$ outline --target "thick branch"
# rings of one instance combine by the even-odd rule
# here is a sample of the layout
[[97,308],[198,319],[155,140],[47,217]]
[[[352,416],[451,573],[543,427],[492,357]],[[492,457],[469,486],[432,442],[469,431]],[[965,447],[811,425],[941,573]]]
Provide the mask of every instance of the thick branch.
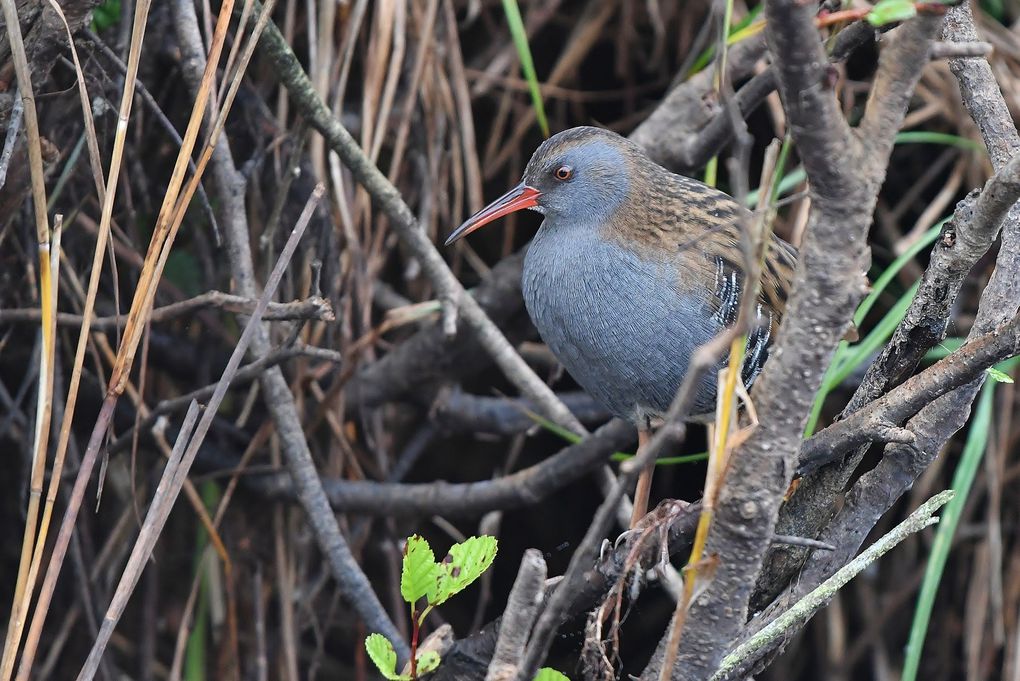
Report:
[[[593,471],[613,453],[634,441],[634,428],[621,420],[612,420],[578,443],[565,448],[555,455],[535,465],[512,474],[494,479],[468,483],[449,483],[442,481],[412,484],[327,479],[322,482],[335,512],[356,512],[377,515],[427,515],[438,514],[446,516],[476,515],[495,510],[504,510],[533,504]],[[270,496],[291,497],[294,489],[283,476],[273,476],[262,479],[253,476],[251,483]]]
[[[825,536],[842,538],[841,549],[830,557],[813,556],[805,566],[798,583],[803,590],[819,582],[839,567],[833,562],[852,554],[861,543],[874,524],[929,466],[948,441],[966,422],[973,401],[984,378],[979,373],[976,378],[925,406],[907,425],[918,436],[913,446],[890,446],[877,466],[856,482],[847,497],[847,502],[826,530]],[[1007,335],[1017,333],[1020,303],[1020,208],[1014,206],[1003,225],[1001,246],[992,276],[982,295],[966,348],[971,348],[975,357],[999,344],[1008,343]],[[965,105],[983,133],[989,133],[987,143],[995,165],[1000,169],[996,176],[1013,175],[1012,180],[995,183],[1007,191],[1016,191],[1016,175],[1020,157],[1020,141],[987,63],[982,59],[966,59],[952,65],[959,79]],[[974,39],[969,7],[962,5],[950,10],[946,38],[966,41]],[[974,214],[984,214],[987,220],[1001,219],[1000,213],[1008,207],[1009,198],[998,191],[985,201],[980,200]],[[1005,123],[1010,126],[1005,139],[997,138]],[[1015,155],[1007,162],[1006,152],[1011,149]],[[907,389],[912,379],[901,387]]]
[[[985,189],[998,186],[992,197],[978,201],[978,210],[973,195],[961,202],[952,221],[945,223],[942,236],[932,250],[930,261],[910,308],[879,357],[871,366],[842,414],[845,418],[903,381],[914,371],[926,352],[942,340],[959,292],[970,271],[995,240],[1002,220],[1002,192],[1016,185],[1015,165],[1008,179],[989,181]],[[1003,173],[1008,162],[1020,148],[1016,130],[987,62],[983,59],[955,59],[949,63],[960,81],[964,103],[977,123],[996,170]],[[842,493],[866,450],[866,446],[856,450],[839,465],[830,466],[804,479],[797,493],[783,509],[778,531],[801,536],[815,536],[831,515],[832,500]],[[783,587],[805,556],[803,552],[785,550],[770,561],[768,572],[759,586],[762,604]],[[969,9],[965,5],[949,10],[944,40],[971,42],[977,39],[969,19]],[[1020,238],[1006,230],[999,258],[1018,258],[1015,246],[1007,248],[1005,242]],[[1005,312],[983,330],[991,330],[1011,317],[1007,304],[1000,308]],[[1004,224],[1013,225],[1020,221],[1020,208],[1013,208]],[[1015,266],[1009,266],[992,276],[1008,282],[1011,276],[1001,272],[1016,272]],[[1002,297],[1003,301],[1020,299],[1020,287],[1012,284],[1012,297]]]
[[[793,466],[806,418],[822,376],[864,290],[867,255],[866,235],[892,141],[905,113],[907,99],[928,59],[928,47],[938,28],[938,19],[913,20],[897,31],[896,41],[882,52],[875,88],[905,92],[895,100],[896,110],[883,106],[881,116],[884,125],[866,145],[858,144],[842,116],[832,89],[831,73],[814,24],[813,5],[793,0],[775,0],[766,3],[766,30],[790,127],[809,177],[813,207],[792,294],[776,349],[753,393],[761,425],[733,455],[708,542],[708,554],[719,556],[719,565],[711,583],[690,610],[673,679],[708,678],[745,625],[751,589],[773,535],[777,511],[793,475]],[[655,674],[654,663],[644,674],[647,679]]]
[[847,418],[833,424],[805,442],[802,449],[801,466],[810,472],[820,461],[837,459],[850,450],[869,443],[870,435],[883,426],[891,426],[901,423],[943,395],[980,377],[985,369],[1020,352],[1020,317],[1016,317],[1008,323],[991,332],[968,342],[961,348]]
[[[931,464],[948,441],[965,423],[983,378],[979,378],[939,398],[920,411],[907,425],[917,435],[913,446],[889,446],[878,465],[859,479],[847,495],[845,504],[826,529],[821,538],[838,538],[838,549],[825,557],[816,555],[808,559],[795,584],[776,602],[775,611],[822,581],[855,553],[877,521]],[[960,59],[950,63],[959,80],[964,104],[981,131],[995,168],[1001,170],[1020,149],[1020,139],[988,64],[982,59]],[[992,276],[982,295],[977,315],[969,337],[974,339],[1015,316],[1020,304],[1020,216],[1015,206],[1003,225],[1001,246]],[[964,4],[949,10],[944,35],[947,40],[972,41],[976,38],[968,4]],[[761,617],[756,623],[768,622],[769,617]]]
[[507,607],[502,618],[499,635],[491,663],[484,681],[513,681],[516,677],[525,648],[543,593],[546,574],[546,564],[540,551],[536,549],[528,549],[522,558],[517,577],[507,601]]

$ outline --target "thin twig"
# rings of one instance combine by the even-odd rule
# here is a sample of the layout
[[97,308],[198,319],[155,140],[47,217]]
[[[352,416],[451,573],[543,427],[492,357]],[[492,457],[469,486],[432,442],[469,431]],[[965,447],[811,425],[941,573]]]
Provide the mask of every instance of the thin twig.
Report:
[[[250,315],[257,301],[246,297],[217,291],[210,291],[188,299],[152,309],[150,323],[163,323],[207,307],[218,308],[234,314]],[[263,319],[276,321],[297,320],[335,321],[335,315],[330,301],[318,296],[286,303],[272,301]],[[38,322],[43,317],[40,309],[8,309],[0,311],[0,323]],[[125,327],[125,318],[121,315],[92,318],[90,329],[94,331],[118,329]],[[80,325],[85,316],[69,313],[58,313],[56,322],[60,325]]]
[[739,667],[747,667],[765,652],[769,646],[783,637],[784,633],[803,623],[828,602],[843,586],[886,553],[912,534],[938,522],[934,514],[954,496],[953,490],[946,490],[932,497],[897,526],[768,625],[725,657],[718,670],[712,677],[713,681],[725,679]]
[[277,287],[324,191],[324,187],[320,183],[314,190],[291,233],[250,319],[240,337],[213,395],[189,438],[179,436],[174,448],[176,454],[182,441],[187,443],[177,461],[172,460],[168,462],[140,533],[89,655],[78,676],[78,681],[90,681],[98,669],[100,659],[155,544],[188,472],[228,390],[232,376],[237,371],[271,298]]
[[500,631],[495,650],[484,681],[512,681],[516,676],[543,592],[546,575],[546,563],[538,549],[528,549],[522,557],[517,577],[511,590],[500,626]]
[[19,93],[16,92],[8,123],[3,150],[0,154],[0,189],[5,185],[10,162],[20,131],[24,109],[24,105]]

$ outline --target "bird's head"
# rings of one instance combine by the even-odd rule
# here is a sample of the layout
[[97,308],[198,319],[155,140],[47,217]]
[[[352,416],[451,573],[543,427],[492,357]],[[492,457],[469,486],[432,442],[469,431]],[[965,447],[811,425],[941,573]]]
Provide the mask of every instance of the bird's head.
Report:
[[523,209],[536,210],[555,222],[580,223],[594,225],[604,224],[615,212],[626,197],[630,188],[633,166],[645,156],[638,146],[613,132],[593,127],[576,127],[561,132],[549,138],[538,148],[528,163],[521,183],[470,217],[448,237],[448,245],[498,218]]

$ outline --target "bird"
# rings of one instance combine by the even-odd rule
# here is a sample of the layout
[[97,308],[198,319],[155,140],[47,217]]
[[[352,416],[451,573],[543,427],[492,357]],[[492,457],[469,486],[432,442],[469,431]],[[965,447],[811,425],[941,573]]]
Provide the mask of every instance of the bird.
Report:
[[[612,131],[583,125],[565,130],[545,139],[528,162],[520,183],[467,219],[446,239],[447,246],[502,216],[528,208],[545,216],[525,255],[521,285],[527,311],[544,342],[575,381],[609,412],[636,425],[640,451],[664,416],[683,381],[695,350],[736,322],[745,281],[740,225],[748,210],[730,195],[699,181],[672,172],[653,161],[641,146]],[[784,312],[798,255],[794,247],[773,234],[766,254],[752,327],[749,331],[740,375],[748,388],[763,369]],[[695,389],[691,420],[704,420],[715,408],[717,372],[704,372]],[[654,463],[641,472],[635,493],[632,526],[646,513]]]

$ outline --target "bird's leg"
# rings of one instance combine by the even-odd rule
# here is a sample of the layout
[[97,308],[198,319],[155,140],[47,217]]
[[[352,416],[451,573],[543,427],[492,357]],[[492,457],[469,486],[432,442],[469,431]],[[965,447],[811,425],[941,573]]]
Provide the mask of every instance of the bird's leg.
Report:
[[[654,461],[646,466],[640,473],[634,495],[632,516],[630,524],[631,530],[635,527],[639,520],[647,514],[649,497],[655,465]],[[638,430],[638,456],[647,445],[651,437],[651,431],[643,428]]]

